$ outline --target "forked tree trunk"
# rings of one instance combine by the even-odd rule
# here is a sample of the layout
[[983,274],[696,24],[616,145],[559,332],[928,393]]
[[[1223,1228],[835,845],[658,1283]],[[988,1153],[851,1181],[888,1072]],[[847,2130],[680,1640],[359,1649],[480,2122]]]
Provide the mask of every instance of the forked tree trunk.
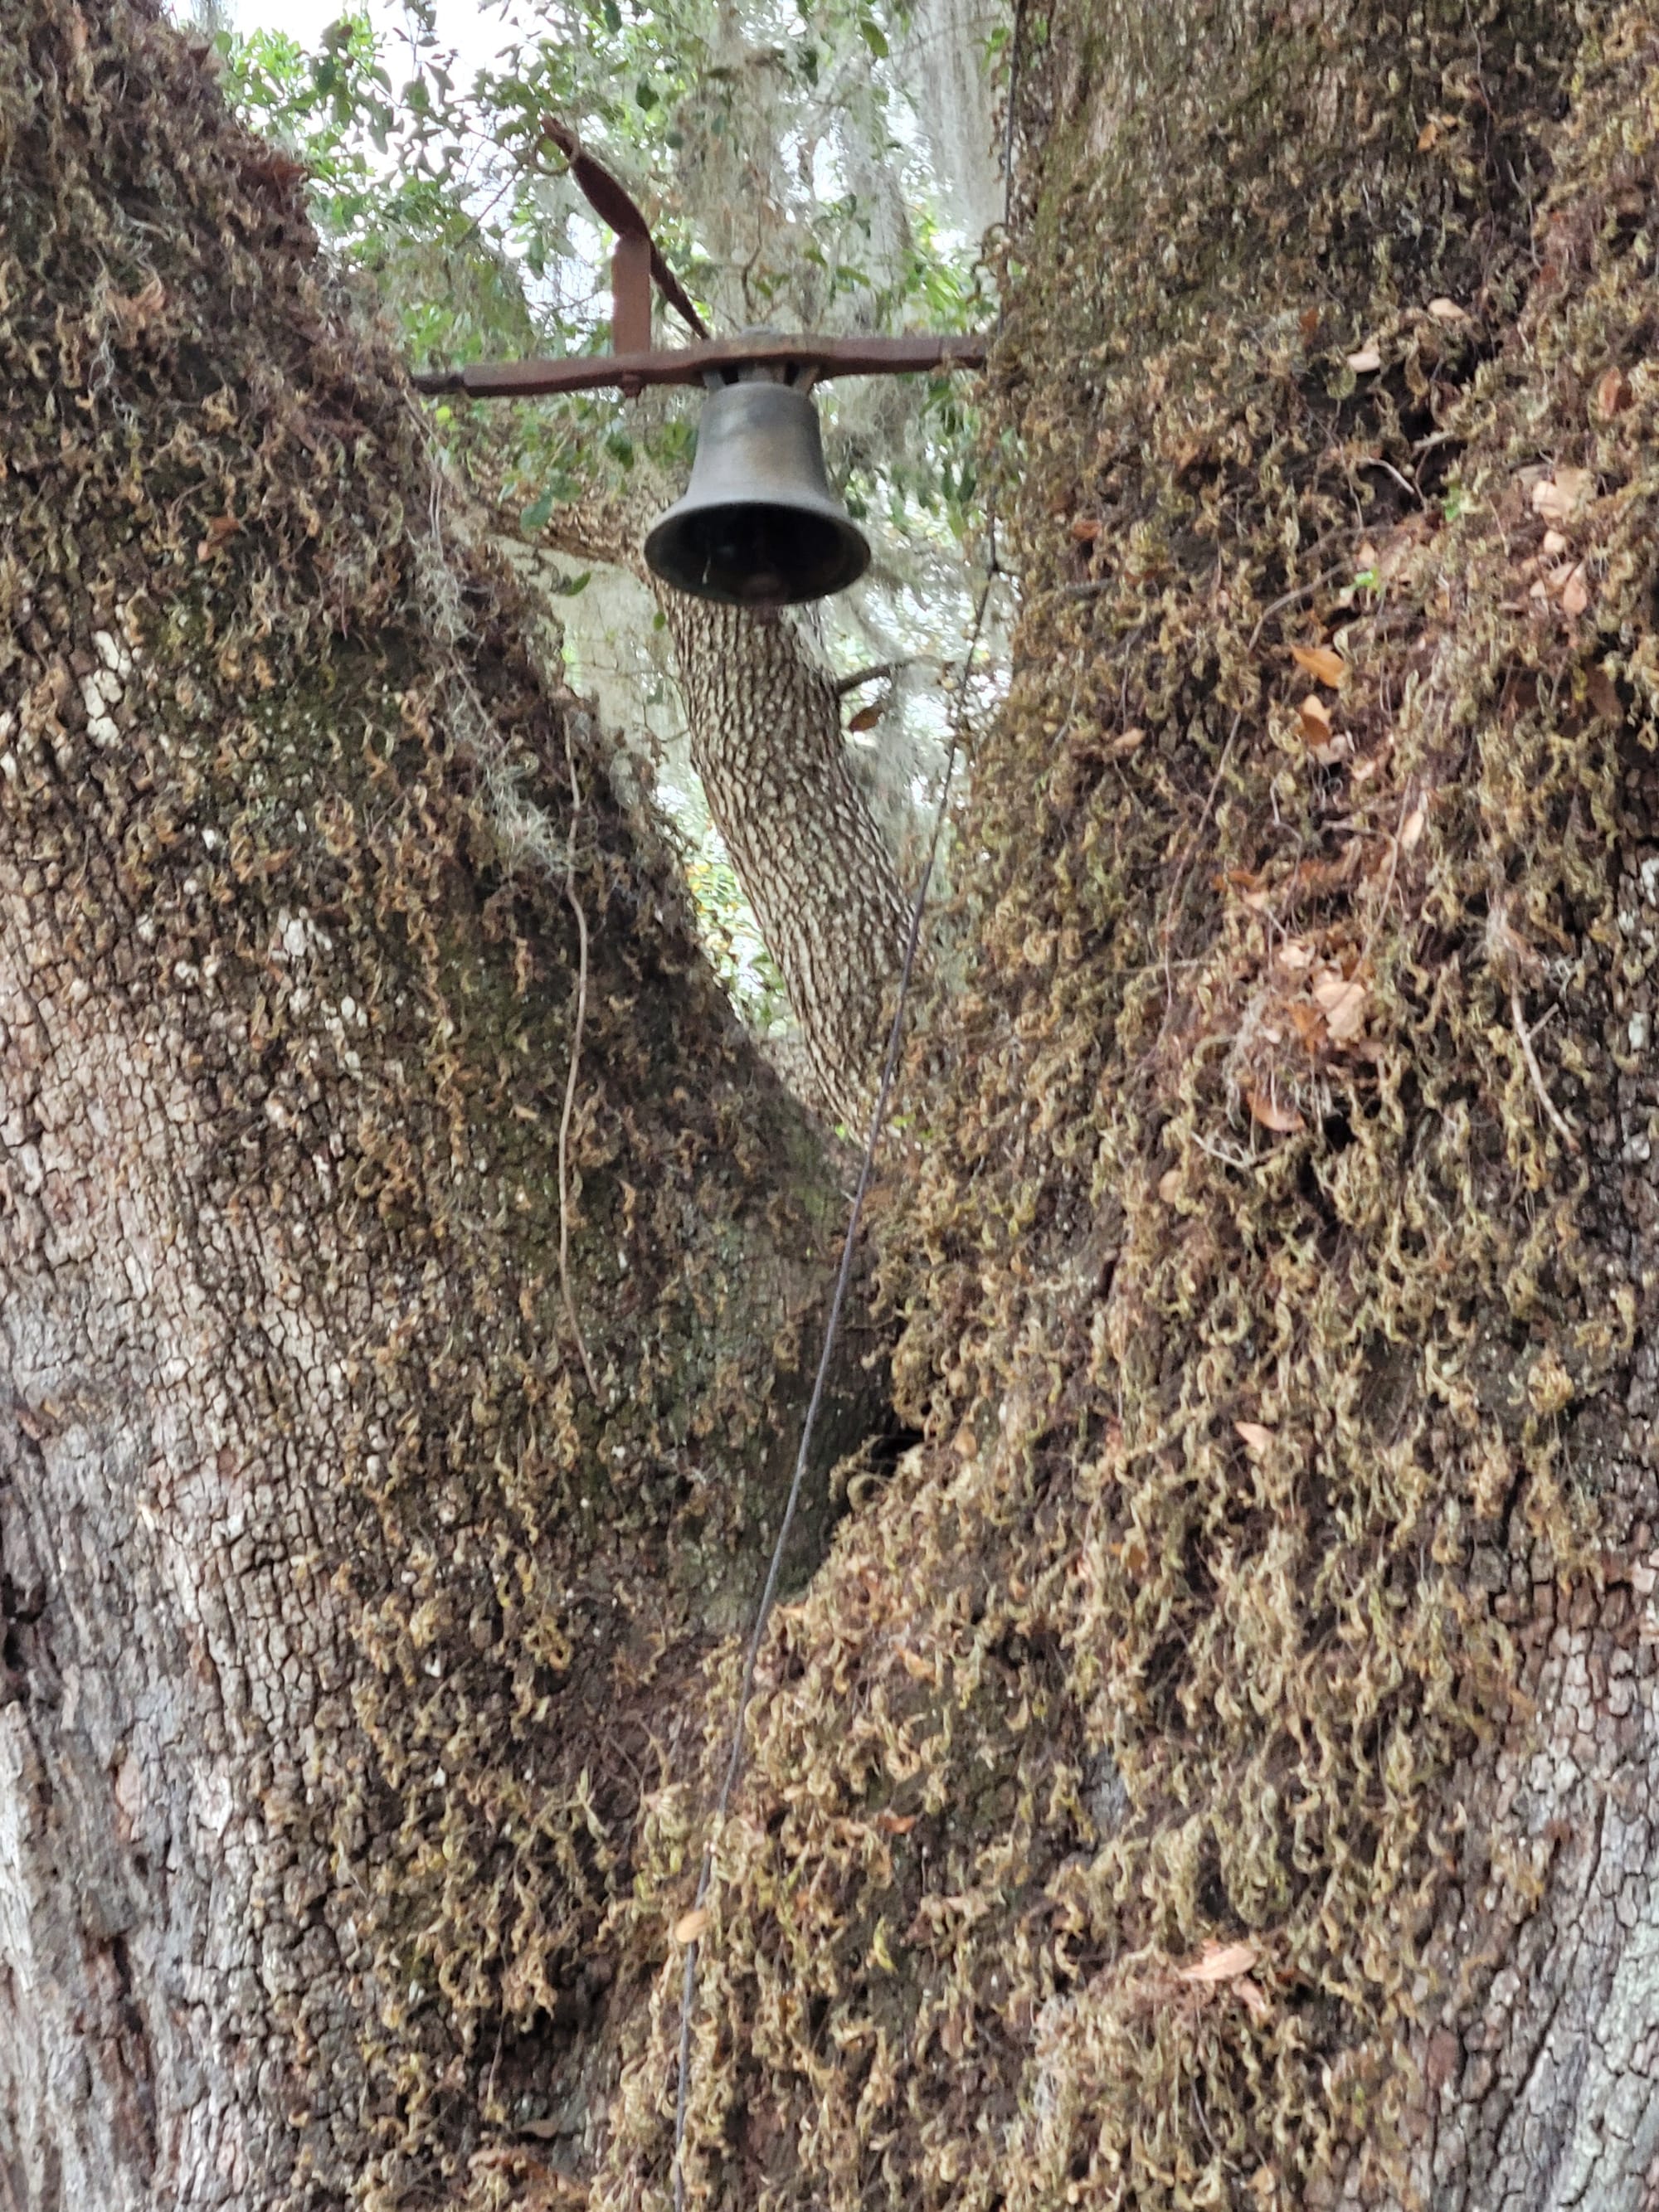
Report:
[[[721,1840],[692,2043],[692,2201],[768,2208],[1436,2208],[1436,2212],[1651,2212],[1659,2200],[1659,1659],[1652,968],[1659,952],[1654,254],[1659,231],[1659,33],[1648,7],[1063,4],[1027,21],[1025,243],[995,394],[1022,460],[1004,507],[1025,569],[1015,687],[962,826],[981,942],[967,991],[933,1010],[883,1232],[902,1403],[924,1440],[857,1504],[763,1655],[749,1775]],[[391,366],[332,320],[281,167],[233,133],[171,39],[128,10],[47,4],[0,32],[5,161],[4,937],[7,1704],[0,1711],[0,2171],[20,2205],[665,2203],[679,1954],[735,1662],[731,1638],[788,1401],[817,1248],[776,1194],[827,1195],[798,1127],[730,1036],[638,830],[617,817],[574,709],[536,690],[495,580],[432,538],[429,482]],[[595,1404],[558,1285],[557,1139],[574,997],[568,736],[584,793],[573,883],[593,933],[576,1119],[572,1299],[605,1405]]]

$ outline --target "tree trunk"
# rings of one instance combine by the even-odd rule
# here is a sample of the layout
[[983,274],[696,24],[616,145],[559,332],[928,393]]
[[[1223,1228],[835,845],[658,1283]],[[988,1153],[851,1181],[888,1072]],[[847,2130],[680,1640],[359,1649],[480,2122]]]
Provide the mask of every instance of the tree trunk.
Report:
[[[1653,969],[1659,950],[1654,252],[1659,232],[1659,32],[1650,8],[1061,3],[1025,23],[1024,248],[994,396],[1021,460],[1004,506],[1026,589],[1013,689],[961,825],[978,947],[965,990],[931,1008],[882,1229],[901,1406],[923,1438],[857,1501],[763,1654],[748,1776],[720,1838],[692,2041],[692,2201],[734,2207],[1423,2207],[1443,2212],[1651,2212],[1659,2203],[1659,1844],[1649,1801],[1659,1732]],[[432,486],[394,370],[326,299],[281,164],[231,131],[174,40],[126,9],[50,0],[0,36],[5,159],[3,848],[7,1703],[0,1711],[0,2172],[21,2205],[665,2203],[679,1953],[735,1674],[734,1625],[797,1392],[796,1327],[817,1295],[822,1170],[722,1018],[641,828],[619,818],[580,713],[530,678],[501,581],[432,532]],[[592,933],[570,1195],[574,1330],[558,1283],[558,1135],[580,958],[570,888]]]
[[646,496],[585,500],[555,514],[546,540],[571,556],[630,568],[653,586],[671,635],[692,757],[713,819],[787,989],[800,1035],[790,1073],[814,1109],[861,1132],[868,1116],[884,1036],[884,1001],[901,965],[908,913],[892,857],[849,765],[836,680],[788,615],[725,607],[658,585],[645,569],[639,548],[655,507]]
[[[1027,20],[1021,266],[994,380],[1019,477],[1004,492],[1025,599],[1010,708],[981,752],[961,839],[981,948],[964,995],[933,1012],[913,1158],[889,1195],[884,1282],[908,1322],[896,1371],[924,1443],[837,1547],[771,1647],[750,1784],[722,1841],[694,2039],[691,2182],[719,2204],[1053,2208],[1424,2206],[1467,2212],[1659,2206],[1659,1833],[1650,1806],[1659,1728],[1659,1491],[1654,1468],[1653,979],[1659,879],[1652,292],[1659,210],[1659,33],[1650,8],[1061,4]],[[676,2021],[668,2002],[618,2097],[599,2202],[656,2203],[667,2156],[659,2095]]]
[[[202,62],[147,7],[47,0],[0,20],[0,2202],[25,2212],[501,2198],[505,2176],[575,2154],[604,2116],[605,2064],[573,2071],[569,2056],[661,1954],[661,1917],[632,1891],[640,1819],[696,1753],[703,1678],[751,1601],[788,1468],[841,1198],[799,1115],[744,1042],[691,938],[672,862],[614,799],[591,720],[533,677],[511,586],[455,532],[398,365],[330,291],[288,162],[231,126]],[[864,1434],[872,1387],[854,1362],[836,1380],[827,1456]],[[822,1548],[828,1508],[821,1467],[797,1575]]]

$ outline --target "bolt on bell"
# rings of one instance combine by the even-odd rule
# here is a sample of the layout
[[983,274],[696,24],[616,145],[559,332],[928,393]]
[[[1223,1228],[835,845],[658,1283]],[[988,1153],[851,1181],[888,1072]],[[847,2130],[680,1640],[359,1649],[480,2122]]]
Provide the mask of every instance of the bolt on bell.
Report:
[[842,590],[863,574],[871,558],[868,543],[830,490],[815,404],[806,392],[761,376],[716,387],[705,401],[690,486],[683,497],[658,520],[645,540],[645,560],[656,576],[684,592],[731,605],[771,607],[808,601]]

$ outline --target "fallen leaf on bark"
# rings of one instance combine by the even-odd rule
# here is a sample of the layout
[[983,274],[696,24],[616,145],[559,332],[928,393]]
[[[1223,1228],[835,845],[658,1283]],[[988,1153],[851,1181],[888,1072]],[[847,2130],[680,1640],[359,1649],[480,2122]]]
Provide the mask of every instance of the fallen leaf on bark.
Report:
[[1310,746],[1318,747],[1329,742],[1333,726],[1330,713],[1316,695],[1310,695],[1301,702],[1298,711],[1303,734]]
[[864,732],[874,727],[881,720],[882,709],[878,704],[872,704],[859,710],[849,719],[847,727],[850,732]]
[[1101,533],[1102,525],[1098,520],[1079,517],[1072,523],[1071,532],[1073,538],[1079,543],[1091,543],[1097,539]]
[[1593,483],[1590,471],[1577,467],[1562,467],[1534,484],[1530,501],[1534,511],[1550,522],[1565,522],[1583,501]]
[[1205,1945],[1197,1961],[1178,1971],[1178,1978],[1185,1982],[1208,1984],[1232,1979],[1247,1973],[1257,1962],[1260,1954],[1255,1946],[1245,1941],[1223,1944],[1212,1942]]
[[1316,1006],[1305,1000],[1292,1000],[1288,1008],[1289,1016],[1304,1048],[1311,1053],[1320,1048],[1325,1042],[1327,1030],[1323,1017]]
[[1282,1105],[1271,1095],[1247,1086],[1243,1094],[1252,1117],[1263,1127],[1277,1133],[1299,1133],[1305,1127],[1304,1118],[1295,1108]]
[[1346,665],[1340,654],[1326,646],[1307,647],[1293,646],[1291,649],[1291,656],[1298,666],[1321,682],[1334,689],[1340,688],[1347,672]]
[[1591,704],[1598,714],[1616,721],[1623,721],[1624,709],[1616,684],[1601,667],[1595,667],[1587,678],[1587,691]]
[[1319,1006],[1333,1038],[1341,1042],[1358,1034],[1364,1024],[1367,998],[1366,988],[1356,980],[1346,979],[1333,967],[1317,971],[1310,981],[1310,994]]
[[1585,612],[1589,602],[1589,592],[1583,563],[1579,563],[1573,568],[1559,591],[1559,602],[1565,612],[1575,618]]

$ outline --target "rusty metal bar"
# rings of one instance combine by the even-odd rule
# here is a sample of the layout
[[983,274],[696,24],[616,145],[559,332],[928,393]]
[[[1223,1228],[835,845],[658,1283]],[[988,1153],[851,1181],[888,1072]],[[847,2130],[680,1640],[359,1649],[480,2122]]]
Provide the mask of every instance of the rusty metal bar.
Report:
[[[649,273],[667,301],[699,337],[708,339],[708,329],[653,239],[645,216],[621,182],[583,146],[575,133],[555,116],[544,117],[542,135],[557,148],[569,163],[571,175],[602,221],[616,232],[618,239],[642,239],[649,248]],[[642,344],[648,346],[648,331]]]
[[700,385],[709,373],[751,367],[812,368],[820,377],[915,373],[938,368],[969,368],[983,366],[988,341],[981,334],[913,335],[896,337],[834,337],[807,335],[713,341],[667,350],[635,350],[604,356],[486,363],[416,375],[411,381],[422,392],[464,393],[474,396],[543,396],[613,386]]
[[616,239],[612,258],[612,304],[611,339],[613,356],[651,350],[651,278],[652,246],[648,236],[620,234]]

